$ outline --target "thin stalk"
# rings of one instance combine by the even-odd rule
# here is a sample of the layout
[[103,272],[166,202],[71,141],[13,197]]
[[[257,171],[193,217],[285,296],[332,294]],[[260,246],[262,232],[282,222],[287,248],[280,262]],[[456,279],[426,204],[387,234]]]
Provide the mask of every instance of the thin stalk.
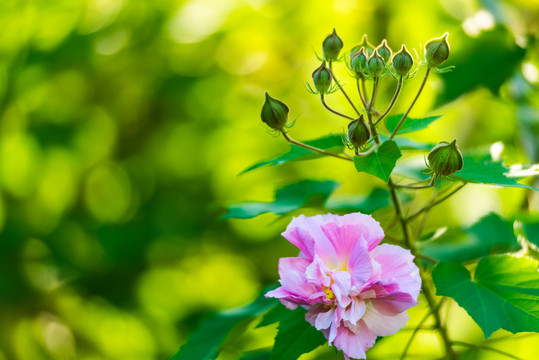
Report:
[[458,345],[459,345],[471,348],[479,348],[490,351],[495,352],[510,358],[517,360],[523,360],[523,359],[514,355],[508,353],[504,351],[482,344],[472,344],[460,341],[452,341],[453,344]]
[[379,79],[380,78],[376,77],[373,80],[373,89],[372,93],[371,100],[368,107],[367,112],[368,121],[372,137],[374,138],[375,143],[379,145],[380,144],[380,140],[376,129],[376,125],[373,123],[372,114],[374,107],[375,102],[378,88],[378,83]]
[[392,140],[406,119],[409,113],[415,104],[425,86],[427,80],[430,73],[430,67],[427,69],[422,82],[418,91],[415,97],[407,110],[390,136],[388,140]]
[[401,188],[414,189],[423,189],[428,188],[433,186],[435,181],[435,177],[433,175],[429,183],[425,185],[421,185],[405,184],[395,184],[394,183],[395,187]]
[[447,358],[451,360],[455,360],[459,358],[453,349],[445,327],[443,325],[438,311],[437,310],[433,294],[432,294],[430,289],[427,285],[427,280],[422,267],[418,259],[416,248],[409,232],[407,221],[403,212],[402,206],[396,192],[396,188],[391,177],[390,176],[388,183],[391,197],[395,210],[396,215],[401,225],[404,240],[411,252],[415,256],[414,260],[420,270],[420,275],[422,282],[422,290],[429,306],[432,310],[435,320],[435,326],[443,341]]
[[399,95],[403,85],[403,77],[401,76],[398,81],[398,84],[394,95],[390,103],[385,111],[378,119],[373,125],[377,125],[389,112],[392,108],[396,101]]
[[287,133],[283,131],[281,131],[282,134],[285,139],[289,142],[293,144],[322,154],[330,156],[349,161],[353,161],[353,158],[350,156],[344,156],[337,154],[332,153],[306,144],[300,142],[293,139],[289,137]]
[[413,332],[407,342],[401,355],[400,360],[404,360],[406,357],[408,351],[417,333],[422,326],[430,316],[433,313],[430,311],[428,311],[415,328]]
[[365,109],[367,108],[367,102],[366,102],[362,92],[361,90],[360,83],[360,78],[358,77],[356,77],[357,92],[358,92],[360,98]]
[[359,152],[358,148],[355,149],[355,156],[358,157],[364,157],[369,155],[375,151],[379,148],[379,145],[377,144],[375,144],[368,150],[364,152]]
[[406,220],[409,221],[413,220],[415,218],[422,213],[434,207],[447,199],[463,188],[466,184],[467,183],[463,183],[457,187],[448,194],[437,200],[431,202],[419,210],[415,213],[409,216]]
[[366,107],[367,107],[369,103],[370,105],[370,101],[368,97],[365,81],[365,78],[362,78],[361,81],[361,85],[363,92],[363,93],[365,97],[365,101],[367,105]]
[[324,95],[325,94],[321,94],[321,102],[326,109],[333,113],[337,115],[345,118],[352,121],[355,120],[353,117],[347,115],[335,110],[329,106],[325,100]]
[[332,63],[330,60],[329,64],[329,68],[332,79],[334,80],[338,87],[346,98],[358,116],[361,115],[361,114],[354,104],[353,102],[345,91],[344,89],[334,75],[332,68]]

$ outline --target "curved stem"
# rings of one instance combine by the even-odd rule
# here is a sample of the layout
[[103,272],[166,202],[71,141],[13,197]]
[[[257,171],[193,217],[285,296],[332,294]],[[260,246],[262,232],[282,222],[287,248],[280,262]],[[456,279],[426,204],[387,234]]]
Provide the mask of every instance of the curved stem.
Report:
[[365,96],[366,108],[370,102],[369,98],[368,98],[366,86],[365,82],[365,78],[362,78],[361,80],[361,84],[364,96]]
[[396,101],[399,95],[403,85],[403,77],[401,76],[398,81],[398,84],[394,95],[391,101],[386,110],[378,119],[374,124],[377,125],[389,112],[392,108]]
[[388,140],[392,140],[406,119],[409,113],[415,104],[425,86],[427,79],[430,73],[430,67],[427,69],[422,82],[418,91],[415,97],[407,110],[390,136]]
[[517,360],[523,360],[523,359],[514,355],[508,353],[504,351],[482,344],[472,344],[460,341],[452,341],[453,344],[473,348],[479,348],[490,351],[495,352],[510,358]]
[[330,107],[326,102],[324,96],[324,94],[321,94],[321,102],[326,109],[333,113],[337,115],[353,121],[354,120],[355,120],[354,118],[345,114],[339,112]]
[[412,220],[422,213],[430,209],[444,201],[450,197],[463,188],[466,184],[467,183],[463,183],[457,187],[448,194],[437,200],[433,201],[426,205],[422,208],[412,215],[411,215],[405,220],[410,221]]
[[357,91],[364,107],[366,110],[367,106],[367,102],[366,102],[361,89],[360,84],[360,78],[358,77],[356,77],[356,81]]
[[378,146],[380,145],[376,144],[373,146],[368,150],[364,152],[359,152],[357,148],[355,150],[355,156],[360,157],[364,157],[369,155],[375,151],[380,147]]
[[[432,313],[432,311],[428,311],[415,328],[413,332],[405,346],[400,358],[400,360],[404,360],[406,357],[408,351],[417,333],[421,328],[422,326],[430,316]],[[440,303],[438,306],[441,306],[441,301]]]
[[334,80],[338,87],[346,98],[358,116],[361,115],[361,114],[354,104],[353,102],[347,94],[344,89],[334,75],[332,68],[332,63],[330,60],[329,64],[329,68],[332,79]]
[[371,100],[368,107],[367,111],[367,115],[370,129],[372,137],[374,138],[375,143],[379,145],[380,144],[380,140],[376,129],[376,125],[373,123],[372,114],[373,111],[377,93],[379,77],[375,77],[373,80],[373,88]]
[[287,133],[282,130],[281,131],[281,132],[284,138],[289,142],[293,144],[309,150],[330,156],[349,161],[353,161],[353,158],[350,156],[344,156],[337,154],[332,153],[306,144],[300,142],[293,139],[289,137]]
[[413,189],[423,189],[428,188],[433,186],[435,182],[435,178],[436,177],[432,176],[430,181],[428,184],[424,185],[403,184],[395,184],[395,187]]

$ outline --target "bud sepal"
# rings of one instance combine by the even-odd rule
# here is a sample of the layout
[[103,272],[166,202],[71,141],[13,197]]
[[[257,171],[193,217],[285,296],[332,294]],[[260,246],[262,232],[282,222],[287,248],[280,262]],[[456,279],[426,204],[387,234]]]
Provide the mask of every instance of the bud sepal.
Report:
[[431,169],[434,175],[438,177],[447,177],[463,169],[463,157],[457,144],[455,139],[451,143],[443,141],[436,145],[430,152],[427,157],[428,162],[427,166]]
[[284,128],[289,128],[294,125],[295,120],[288,123],[288,119],[289,109],[287,105],[283,102],[277,99],[270,96],[267,91],[265,94],[265,100],[261,112],[261,120],[274,130],[278,131],[276,132],[284,131]]

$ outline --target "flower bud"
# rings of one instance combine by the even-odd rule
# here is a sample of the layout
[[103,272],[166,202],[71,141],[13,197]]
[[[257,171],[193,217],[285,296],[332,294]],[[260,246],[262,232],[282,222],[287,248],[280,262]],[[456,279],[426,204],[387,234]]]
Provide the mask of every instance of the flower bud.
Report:
[[385,63],[388,63],[391,58],[392,52],[392,51],[387,44],[386,40],[384,39],[382,42],[376,49],[377,50],[379,55],[381,56]]
[[373,54],[371,56],[368,61],[368,68],[369,74],[373,76],[374,77],[376,77],[380,75],[384,72],[385,68],[385,64],[383,59],[379,55],[377,50],[375,50]]
[[366,72],[367,68],[367,64],[368,60],[367,56],[364,51],[364,50],[363,46],[359,51],[354,54],[351,59],[351,66],[353,70],[356,74],[360,74]]
[[360,147],[366,143],[370,139],[370,134],[362,114],[358,119],[351,121],[348,125],[348,134],[347,132],[349,142],[356,147]]
[[337,34],[334,28],[332,34],[328,35],[323,42],[323,51],[324,59],[328,61],[336,61],[340,52],[343,47],[343,42]]
[[401,50],[395,54],[392,61],[393,67],[397,75],[402,76],[407,76],[413,66],[414,61],[412,56],[403,44]]
[[331,72],[329,70],[326,66],[324,61],[321,66],[312,73],[312,77],[315,87],[319,92],[323,94],[327,92],[331,86],[332,78]]
[[455,139],[454,141],[450,143],[443,141],[436,145],[431,151],[428,156],[428,162],[430,167],[436,175],[448,176],[463,169],[463,158]]
[[368,39],[366,34],[364,34],[364,35],[361,42],[358,46],[358,48],[364,47],[365,48],[365,52],[367,55],[371,55],[372,54],[374,50],[374,46],[368,42]]
[[265,101],[263,105],[261,113],[261,117],[262,121],[266,123],[270,127],[277,130],[282,130],[286,124],[288,120],[288,116],[289,110],[288,106],[279,100],[272,98],[266,91],[265,96]]
[[447,31],[442,37],[433,39],[426,43],[425,48],[425,58],[430,68],[431,67],[435,67],[440,65],[445,62],[448,58],[450,53],[450,48],[447,39],[448,35]]

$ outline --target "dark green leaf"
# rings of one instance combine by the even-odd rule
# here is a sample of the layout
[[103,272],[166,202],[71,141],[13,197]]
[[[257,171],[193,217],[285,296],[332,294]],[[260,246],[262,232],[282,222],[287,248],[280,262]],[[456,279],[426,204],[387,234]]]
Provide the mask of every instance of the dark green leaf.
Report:
[[[259,168],[265,166],[273,166],[282,164],[290,161],[307,160],[323,157],[324,155],[292,144],[289,151],[281,155],[274,158],[256,163],[241,172],[239,176],[245,173]],[[334,153],[340,153],[344,152],[344,147],[341,135],[331,134],[318,139],[307,141],[305,143],[314,147]]]
[[298,209],[310,202],[312,206],[315,199],[318,205],[323,205],[333,191],[340,185],[334,181],[326,181],[304,180],[297,183],[286,186],[276,191],[274,202],[249,202],[230,205],[227,212],[221,219],[240,218],[244,219],[256,217],[261,214],[269,212],[280,215],[289,213]]
[[365,172],[375,176],[387,182],[389,178],[398,158],[402,156],[398,146],[394,141],[386,141],[375,151],[367,156],[363,157],[354,157],[354,163],[358,172]]
[[527,258],[519,258],[507,255],[501,256],[491,256],[483,258],[478,264],[472,280],[470,273],[462,264],[441,262],[434,268],[432,276],[436,286],[438,295],[452,297],[467,312],[481,328],[487,338],[495,331],[499,329],[504,329],[513,333],[525,331],[539,332],[539,275],[537,262]]
[[287,317],[290,316],[290,310],[285,307],[284,305],[280,304],[279,304],[273,308],[264,315],[261,320],[259,324],[256,326],[257,328],[267,326],[275,323],[278,322]]
[[241,359],[242,360],[270,360],[271,356],[271,350],[267,350],[263,351],[257,351],[245,354]]
[[[422,118],[407,118],[399,129],[397,134],[407,133],[422,130],[426,128],[433,122],[438,119],[444,115],[438,115]],[[397,126],[401,119],[404,114],[398,114],[391,116],[387,117],[385,121],[386,127],[391,134]]]
[[467,156],[464,159],[464,164],[463,169],[450,177],[450,179],[464,181],[464,182],[497,185],[507,187],[517,187],[538,190],[536,188],[526,185],[518,183],[515,179],[517,177],[511,177],[510,169],[505,166],[502,162],[495,162],[489,157],[478,158]]
[[502,84],[510,78],[524,58],[526,51],[515,44],[514,36],[504,27],[498,26],[490,30],[482,32],[478,37],[473,39],[462,33],[454,35],[466,38],[459,42],[461,46],[457,51],[453,51],[447,63],[455,66],[453,71],[439,75],[444,81],[444,91],[439,92],[436,101],[436,107],[449,102],[470,91],[482,86],[497,94]]
[[497,252],[505,252],[519,250],[520,246],[513,232],[513,223],[500,217],[493,213],[482,218],[469,228],[459,229],[452,229],[433,239],[418,243],[421,253],[441,261],[451,261],[458,262],[470,260],[482,257]]
[[317,347],[326,343],[326,339],[322,333],[308,323],[305,319],[306,310],[300,307],[292,312],[291,310],[289,316],[281,321],[279,326],[272,353],[271,360],[295,360],[300,356],[313,350]]
[[389,192],[385,189],[379,188],[375,188],[367,195],[348,195],[344,197],[336,199],[330,198],[326,203],[326,208],[334,211],[349,212],[360,212],[369,214],[377,210],[388,206],[391,204]]
[[264,294],[277,286],[274,285],[263,290],[258,298],[252,303],[244,307],[209,315],[204,318],[195,332],[191,335],[189,339],[170,360],[190,360],[195,359],[204,360],[213,358],[216,354],[219,347],[222,343],[229,332],[237,325],[241,322],[248,319],[257,317],[275,306],[279,303],[276,299],[270,298],[265,298]]

